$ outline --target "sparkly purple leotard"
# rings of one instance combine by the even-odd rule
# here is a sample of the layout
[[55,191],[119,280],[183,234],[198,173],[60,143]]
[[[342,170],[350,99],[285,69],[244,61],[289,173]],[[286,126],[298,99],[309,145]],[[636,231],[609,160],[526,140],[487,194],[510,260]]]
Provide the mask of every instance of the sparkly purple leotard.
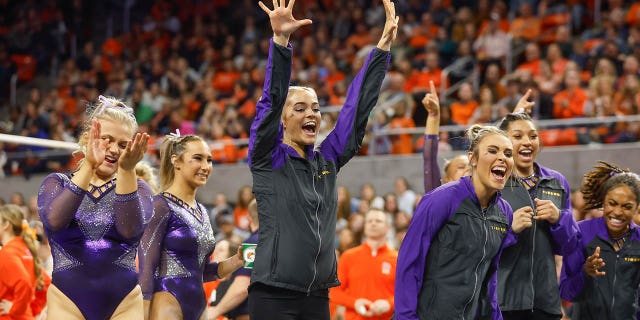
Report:
[[144,228],[144,222],[152,216],[152,191],[146,183],[138,179],[138,190],[129,194],[115,194],[115,179],[110,181],[99,187],[91,186],[90,191],[84,191],[72,182],[68,176],[57,173],[45,177],[38,194],[38,205],[39,213],[51,246],[54,264],[52,283],[74,302],[86,319],[91,320],[109,319],[122,300],[137,286],[137,278],[135,262],[136,250]]
[[145,300],[151,300],[153,293],[158,292],[169,292],[175,297],[182,309],[183,319],[188,320],[198,320],[206,306],[206,301],[202,282],[216,280],[218,264],[210,261],[210,256],[215,246],[215,241],[206,210],[202,205],[198,204],[198,208],[191,208],[179,199],[166,192],[154,196],[154,213],[141,241],[141,252],[140,256],[141,266],[140,282]]

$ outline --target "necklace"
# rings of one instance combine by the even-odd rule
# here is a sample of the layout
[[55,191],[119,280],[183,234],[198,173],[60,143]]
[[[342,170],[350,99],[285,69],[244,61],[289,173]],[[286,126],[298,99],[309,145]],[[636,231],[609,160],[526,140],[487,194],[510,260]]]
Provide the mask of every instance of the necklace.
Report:
[[534,173],[526,177],[518,177],[521,182],[522,183],[529,189],[530,189],[536,186],[538,180],[534,170]]
[[629,231],[628,231],[620,237],[616,238],[612,236],[611,235],[611,239],[614,245],[614,248],[615,250],[617,246],[617,250],[615,251],[618,251],[623,248],[629,235],[631,231],[630,229]]

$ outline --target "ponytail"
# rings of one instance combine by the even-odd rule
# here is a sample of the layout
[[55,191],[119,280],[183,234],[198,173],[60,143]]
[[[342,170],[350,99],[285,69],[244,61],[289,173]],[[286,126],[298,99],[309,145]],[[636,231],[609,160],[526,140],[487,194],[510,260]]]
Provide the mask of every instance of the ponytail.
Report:
[[36,287],[38,290],[44,288],[44,280],[42,272],[42,262],[39,257],[38,250],[38,245],[36,241],[36,231],[30,228],[24,217],[22,210],[18,206],[11,204],[0,206],[0,221],[6,221],[11,224],[14,235],[22,238],[31,254],[33,258],[34,266],[34,272],[36,279]]

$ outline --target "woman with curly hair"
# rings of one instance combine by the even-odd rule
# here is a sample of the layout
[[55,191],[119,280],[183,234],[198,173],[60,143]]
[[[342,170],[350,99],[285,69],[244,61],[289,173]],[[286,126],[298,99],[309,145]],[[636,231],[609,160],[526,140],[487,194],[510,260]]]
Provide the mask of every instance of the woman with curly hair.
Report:
[[602,208],[603,217],[581,221],[578,225],[582,238],[580,249],[569,255],[564,256],[560,285],[560,294],[563,299],[573,302],[573,313],[570,318],[574,320],[593,319],[635,319],[638,311],[638,291],[640,283],[640,228],[631,220],[639,213],[640,195],[640,179],[637,174],[622,169],[615,165],[600,160],[600,165],[586,175],[581,189],[586,203],[585,209]]

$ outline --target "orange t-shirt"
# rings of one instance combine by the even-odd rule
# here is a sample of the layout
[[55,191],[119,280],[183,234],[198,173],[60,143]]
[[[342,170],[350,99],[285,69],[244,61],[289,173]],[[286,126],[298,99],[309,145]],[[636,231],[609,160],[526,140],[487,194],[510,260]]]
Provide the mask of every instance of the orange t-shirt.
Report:
[[[432,71],[414,71],[408,79],[406,80],[404,90],[405,92],[426,91],[430,90],[429,83],[432,80],[437,90],[441,90],[440,89],[442,82],[442,69],[437,69]],[[445,87],[449,88],[449,81],[447,78],[446,82]]]
[[245,230],[249,230],[249,222],[248,218],[249,216],[248,209],[249,208],[245,207],[236,206],[234,210],[234,225],[239,228]]
[[30,305],[35,295],[35,284],[36,280],[34,270],[33,258],[25,243],[21,237],[17,236],[6,244],[0,251],[0,300],[6,299],[14,303],[8,314],[0,315],[0,320],[32,320],[34,317]]
[[[338,275],[341,285],[330,289],[330,301],[346,307],[345,320],[363,319],[376,320],[389,319],[393,313],[394,305],[394,293],[397,258],[398,252],[384,244],[374,255],[370,246],[366,242],[361,245],[347,250],[342,254],[338,262]],[[372,302],[381,299],[387,300],[391,307],[390,311],[379,316],[363,317],[356,313],[354,306],[356,299],[361,297],[366,298]]]
[[235,71],[221,71],[216,73],[214,77],[212,86],[222,93],[231,94],[236,81],[240,78],[240,73]]
[[514,39],[522,38],[530,41],[535,40],[540,35],[541,23],[539,18],[533,16],[528,18],[516,18],[510,26],[510,31]]
[[536,60],[528,62],[522,63],[522,64],[518,66],[517,70],[526,70],[531,72],[534,77],[539,77],[540,75],[540,61],[541,60],[537,59]]
[[[588,98],[585,90],[577,87],[571,95],[566,89],[559,92],[555,95],[553,101],[554,101],[553,114],[554,118],[558,119],[580,117],[584,117],[584,106]],[[567,107],[563,106],[563,102],[567,102]]]
[[631,26],[635,26],[640,24],[640,2],[636,2],[630,7],[626,17],[626,22]]
[[451,111],[451,117],[453,121],[461,125],[466,125],[478,106],[478,102],[474,101],[475,100],[471,100],[464,103],[459,101],[452,103],[450,107]]
[[[398,134],[396,135],[391,135],[390,138],[392,143],[391,154],[409,154],[413,153],[413,147],[412,138],[411,134]],[[414,128],[415,124],[412,118],[406,117],[396,118],[392,119],[388,128],[393,129]]]
[[217,163],[233,163],[237,161],[237,146],[233,143],[233,139],[229,136],[225,136],[220,139],[213,140],[209,145],[212,153],[213,160]]

